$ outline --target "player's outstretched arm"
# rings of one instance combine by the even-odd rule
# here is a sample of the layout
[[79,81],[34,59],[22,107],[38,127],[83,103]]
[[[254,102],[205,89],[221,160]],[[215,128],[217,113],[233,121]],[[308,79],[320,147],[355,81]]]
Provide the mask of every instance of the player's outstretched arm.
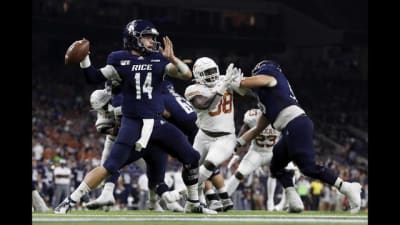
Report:
[[241,147],[253,139],[263,131],[269,124],[270,123],[264,115],[261,115],[258,119],[255,127],[252,128],[248,130],[242,135],[237,139],[238,142]]
[[97,69],[91,65],[90,56],[89,58],[90,50],[90,41],[84,38],[82,40],[78,40],[72,43],[67,50],[65,56],[65,64],[80,64],[80,66],[83,70],[86,79],[88,83],[100,83],[112,78],[120,83],[121,79],[115,69],[111,65],[107,65],[107,66],[101,69]]
[[160,50],[165,58],[167,58],[171,63],[167,64],[166,67],[166,74],[173,77],[180,79],[187,80],[192,78],[192,73],[189,67],[181,60],[174,55],[173,45],[171,40],[170,40],[168,36],[167,36],[163,38],[164,48],[160,47]]
[[260,87],[264,86],[271,87],[275,86],[277,84],[277,80],[272,76],[268,75],[261,74],[263,75],[258,75],[250,77],[246,77],[241,80],[240,85],[241,88],[251,88]]
[[84,59],[84,60],[80,62],[80,66],[83,70],[86,80],[89,83],[99,83],[104,82],[107,80],[113,80],[119,82],[123,81],[122,80],[117,71],[112,65],[107,65],[100,69],[95,68],[91,63],[90,59],[88,54]]

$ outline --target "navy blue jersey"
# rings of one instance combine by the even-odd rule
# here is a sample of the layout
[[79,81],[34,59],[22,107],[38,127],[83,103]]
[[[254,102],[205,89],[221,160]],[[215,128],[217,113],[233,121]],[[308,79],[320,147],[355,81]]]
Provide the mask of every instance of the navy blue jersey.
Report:
[[163,83],[163,87],[164,99],[165,109],[169,111],[171,113],[171,117],[177,118],[181,121],[196,121],[197,117],[196,113],[194,110],[193,106],[183,97],[177,93],[176,93],[173,85],[170,81],[166,80]]
[[163,75],[165,71],[165,67],[169,62],[161,53],[156,52],[141,56],[134,55],[125,50],[110,52],[106,63],[114,66],[123,81],[122,86],[122,93],[124,97],[122,103],[122,112],[124,116],[132,118],[152,118],[161,117],[163,109],[163,100],[160,86],[163,79]]
[[163,89],[165,109],[170,112],[170,116],[167,120],[175,125],[187,135],[191,143],[193,143],[196,134],[198,129],[195,123],[197,119],[197,115],[192,105],[183,97],[176,92],[173,85],[171,81],[167,80],[164,80],[163,85]]
[[113,107],[118,107],[122,105],[122,103],[123,97],[121,93],[120,94],[114,95],[112,97],[112,101],[111,103]]
[[262,104],[264,105],[266,112],[263,110],[266,115],[267,119],[272,123],[275,121],[280,111],[288,106],[293,105],[298,105],[298,102],[286,77],[280,70],[275,67],[271,66],[265,66],[256,74],[264,74],[272,76],[277,80],[277,85],[273,87],[263,87],[255,89],[259,97]]

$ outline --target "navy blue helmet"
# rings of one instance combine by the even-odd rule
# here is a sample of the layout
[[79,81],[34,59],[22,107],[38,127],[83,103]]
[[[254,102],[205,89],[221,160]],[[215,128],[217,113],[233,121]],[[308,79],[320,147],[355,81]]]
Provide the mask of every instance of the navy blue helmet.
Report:
[[[161,42],[157,42],[156,39],[159,34],[159,33],[155,27],[152,23],[146,20],[141,19],[137,19],[128,23],[124,29],[123,34],[123,45],[124,49],[131,50],[135,50],[140,52],[141,53],[146,53],[151,52],[158,51]],[[146,48],[141,41],[141,38],[146,35],[151,35],[154,42],[152,48]]]
[[280,71],[282,71],[279,64],[271,60],[263,60],[258,63],[257,64],[252,70],[252,72],[251,70],[252,75],[257,75],[260,70],[264,67],[269,66],[267,67],[272,67]]

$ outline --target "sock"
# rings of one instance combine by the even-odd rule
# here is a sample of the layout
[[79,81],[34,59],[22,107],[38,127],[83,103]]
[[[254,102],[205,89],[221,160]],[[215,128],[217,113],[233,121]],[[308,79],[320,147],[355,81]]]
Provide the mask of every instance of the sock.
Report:
[[115,184],[110,182],[106,182],[108,183],[105,183],[104,188],[102,194],[102,195],[106,193],[108,193],[112,195],[114,190]]
[[78,187],[70,196],[70,197],[74,202],[78,202],[81,198],[82,196],[86,194],[90,191],[92,190],[88,187],[88,186],[83,180],[82,182]]
[[206,191],[205,196],[207,200],[207,202],[209,202],[213,200],[219,200],[218,196],[217,195],[213,189],[210,189]]
[[226,192],[222,192],[218,193],[218,196],[222,199],[228,199],[229,197],[228,193]]
[[157,195],[155,191],[154,190],[150,190],[149,193],[149,199],[151,203],[155,203],[157,200]]
[[198,184],[199,183],[197,183],[193,185],[189,185],[187,186],[188,196],[188,200],[191,200],[193,202],[197,201],[198,203],[199,199]]
[[224,186],[217,190],[218,191],[218,193],[222,193],[227,192],[227,190],[226,186]]
[[271,177],[268,177],[267,184],[267,197],[269,202],[270,200],[270,202],[274,203],[274,195],[276,187],[276,179]]
[[237,188],[240,182],[234,175],[230,177],[226,183],[227,191],[230,196],[233,194],[233,193]]

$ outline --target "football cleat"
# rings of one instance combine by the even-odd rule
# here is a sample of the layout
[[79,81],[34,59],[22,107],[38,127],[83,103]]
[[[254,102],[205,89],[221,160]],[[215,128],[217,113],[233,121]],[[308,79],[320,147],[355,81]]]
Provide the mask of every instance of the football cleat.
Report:
[[270,211],[274,211],[275,207],[274,208],[274,203],[273,199],[268,199],[267,202],[267,210]]
[[233,208],[234,205],[231,199],[229,198],[225,199],[221,199],[221,201],[223,205],[223,211],[225,212]]
[[166,203],[166,207],[169,211],[176,212],[184,212],[184,208],[177,202],[172,202],[174,203]]
[[157,212],[164,212],[164,210],[161,206],[159,201],[150,201],[150,203],[149,210]]
[[184,209],[184,213],[191,213],[208,214],[217,214],[217,212],[213,210],[207,208],[201,205],[199,202],[195,203],[188,201],[187,200]]
[[56,215],[57,214],[66,214],[71,211],[72,208],[75,204],[73,200],[68,197],[56,207],[54,211]]
[[208,205],[208,208],[212,210],[218,211],[219,212],[223,211],[224,207],[222,203],[220,202],[222,201],[216,200],[211,200]]
[[285,191],[288,203],[289,203],[289,209],[288,209],[290,213],[299,213],[303,211],[304,209],[304,205],[302,201],[295,188],[293,187],[287,187]]
[[340,192],[343,194],[348,197],[350,207],[350,211],[352,214],[357,213],[360,211],[361,203],[361,187],[360,183],[354,182],[353,183],[347,182],[343,182],[342,185],[341,189],[340,187]]
[[101,194],[98,198],[84,205],[87,208],[91,210],[99,209],[100,208],[104,206],[112,206],[115,204],[115,200],[113,195],[111,194]]

